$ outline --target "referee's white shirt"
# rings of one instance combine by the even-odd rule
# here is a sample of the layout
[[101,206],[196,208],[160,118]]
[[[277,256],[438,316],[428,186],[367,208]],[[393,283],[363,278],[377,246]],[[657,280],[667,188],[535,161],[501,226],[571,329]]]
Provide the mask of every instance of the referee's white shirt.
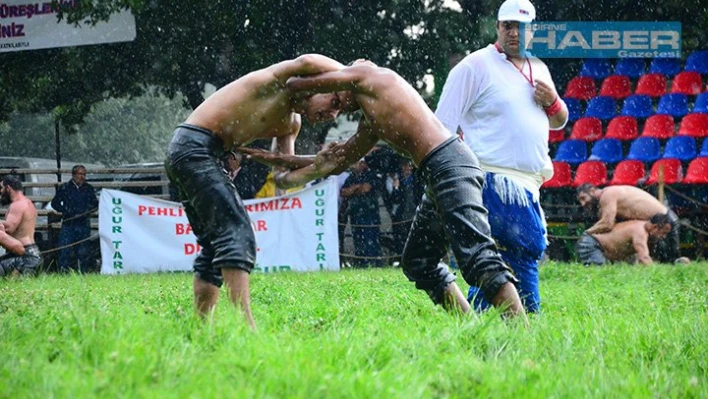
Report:
[[493,167],[509,169],[547,179],[554,174],[548,146],[549,119],[542,107],[534,102],[534,87],[528,79],[541,80],[556,89],[547,66],[536,57],[530,57],[529,62],[525,62],[522,71],[517,68],[492,44],[467,56],[450,71],[437,107],[436,115],[450,132],[456,135],[458,125],[464,134],[464,140],[476,154],[482,164]]

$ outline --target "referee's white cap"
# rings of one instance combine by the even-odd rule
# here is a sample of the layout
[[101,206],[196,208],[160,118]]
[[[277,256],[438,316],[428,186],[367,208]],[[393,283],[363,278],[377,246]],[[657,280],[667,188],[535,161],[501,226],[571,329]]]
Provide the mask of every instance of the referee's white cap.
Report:
[[532,3],[528,0],[506,0],[499,9],[498,14],[498,21],[517,21],[523,23],[530,23],[536,18],[536,10]]

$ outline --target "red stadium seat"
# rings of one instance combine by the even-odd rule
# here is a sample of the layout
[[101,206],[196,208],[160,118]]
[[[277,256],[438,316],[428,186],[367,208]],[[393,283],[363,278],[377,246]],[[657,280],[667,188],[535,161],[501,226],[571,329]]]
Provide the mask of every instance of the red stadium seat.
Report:
[[600,119],[593,117],[584,117],[577,120],[573,125],[570,139],[582,140],[588,142],[596,141],[602,138],[602,123]]
[[687,169],[686,177],[683,179],[683,183],[688,184],[708,184],[708,157],[700,157],[693,160],[689,165]]
[[568,163],[564,162],[558,162],[554,161],[553,163],[554,173],[553,177],[549,180],[543,183],[542,188],[554,188],[567,187],[571,185],[572,181],[571,167]]
[[703,84],[700,73],[693,71],[682,71],[673,78],[671,89],[671,93],[680,93],[693,96],[694,95],[698,95],[701,91]]
[[680,183],[683,178],[683,171],[680,160],[671,158],[667,158],[655,162],[652,166],[649,179],[647,180],[646,184],[651,184],[658,183],[660,170],[663,166],[663,179],[665,184],[673,184]]
[[638,185],[639,181],[645,178],[646,174],[644,163],[638,160],[623,160],[615,168],[613,177],[609,184],[612,185],[630,185],[634,186]]
[[577,187],[585,183],[589,183],[597,186],[601,186],[607,184],[607,167],[602,161],[586,161],[578,166],[572,186]]
[[608,96],[612,97],[616,99],[622,99],[628,97],[632,94],[631,91],[631,83],[629,77],[621,75],[609,75],[602,83],[599,95],[602,96]]
[[563,141],[565,137],[564,136],[564,130],[549,130],[549,138],[548,142],[551,143],[555,143]]
[[679,128],[678,133],[680,135],[690,136],[696,138],[701,138],[708,137],[708,114],[702,113],[693,113],[687,115],[682,118]]
[[650,116],[646,121],[642,133],[642,137],[653,137],[662,140],[668,139],[674,136],[675,128],[673,116],[662,114]]
[[612,138],[620,140],[632,140],[638,137],[638,125],[636,119],[630,116],[619,116],[612,119],[609,124],[605,138]]
[[660,97],[666,93],[667,81],[666,77],[662,74],[655,73],[646,74],[641,76],[637,84],[637,87],[635,93],[636,94],[646,95],[652,97]]
[[566,88],[565,97],[568,98],[572,98],[582,100],[589,100],[590,98],[595,97],[597,91],[594,79],[590,77],[581,77],[579,76],[572,79],[568,84]]

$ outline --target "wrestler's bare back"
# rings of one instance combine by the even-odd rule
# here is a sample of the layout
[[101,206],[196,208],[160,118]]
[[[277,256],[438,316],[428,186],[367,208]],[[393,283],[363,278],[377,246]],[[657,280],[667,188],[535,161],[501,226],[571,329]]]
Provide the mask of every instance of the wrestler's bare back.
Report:
[[357,85],[357,89],[353,91],[357,101],[365,115],[367,125],[379,138],[387,142],[400,152],[410,157],[418,167],[427,154],[452,136],[434,114],[416,91],[400,76],[385,68],[371,68],[374,70],[363,74]]
[[617,210],[616,217],[625,220],[648,220],[655,215],[659,213],[664,214],[667,212],[667,208],[654,197],[642,189],[632,186],[610,186],[603,189],[603,197],[608,194],[617,199]]
[[634,237],[638,235],[643,237],[643,239],[647,239],[648,235],[645,230],[646,221],[634,220],[616,223],[614,227],[610,232],[599,234],[592,234],[601,244],[606,257],[610,260],[615,261],[622,261],[627,259],[636,254],[636,251],[633,242]]
[[8,207],[8,214],[21,214],[20,221],[16,228],[10,235],[19,241],[25,246],[30,245],[35,243],[34,236],[37,217],[37,211],[35,206],[28,198],[24,197],[14,202]]
[[290,93],[283,83],[279,81],[268,68],[250,73],[223,87],[209,97],[198,107],[194,110],[185,123],[194,125],[208,129],[215,133],[224,143],[225,148],[244,146],[257,139],[264,139],[289,135],[300,126],[300,116],[290,110]]

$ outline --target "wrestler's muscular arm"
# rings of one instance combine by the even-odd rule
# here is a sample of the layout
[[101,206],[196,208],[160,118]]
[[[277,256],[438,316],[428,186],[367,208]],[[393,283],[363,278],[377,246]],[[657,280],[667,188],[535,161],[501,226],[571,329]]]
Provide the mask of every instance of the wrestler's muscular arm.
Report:
[[600,218],[596,224],[586,230],[588,233],[593,234],[605,233],[611,231],[615,224],[615,220],[617,212],[617,198],[615,194],[610,192],[605,192],[600,199]]
[[635,229],[632,236],[632,244],[636,252],[637,256],[637,261],[645,265],[651,265],[653,261],[650,254],[647,242],[649,237],[644,229],[640,224],[640,228]]
[[24,209],[26,205],[23,201],[18,201],[12,203],[9,207],[6,217],[6,220],[2,222],[3,225],[6,232],[11,235],[14,235],[19,227],[23,217]]
[[0,224],[0,246],[4,247],[7,250],[19,256],[23,256],[25,252],[24,247],[21,242],[8,234],[6,232],[3,224]]

